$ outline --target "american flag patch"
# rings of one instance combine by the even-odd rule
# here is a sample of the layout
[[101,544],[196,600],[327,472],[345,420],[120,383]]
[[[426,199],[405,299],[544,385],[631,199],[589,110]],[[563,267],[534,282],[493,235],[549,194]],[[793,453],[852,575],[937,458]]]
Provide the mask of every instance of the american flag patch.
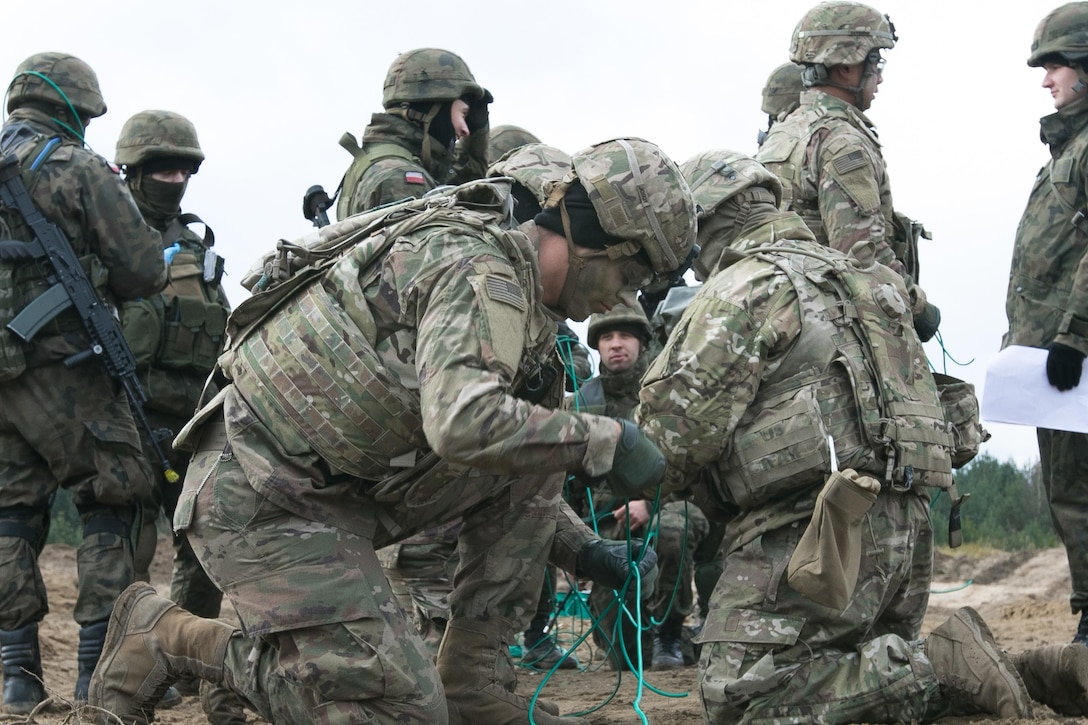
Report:
[[861,150],[856,150],[845,155],[835,158],[832,163],[838,173],[843,174],[861,167],[865,165],[865,160],[864,155]]
[[405,182],[409,184],[416,184],[421,185],[425,184],[424,175],[420,172],[410,171],[405,173]]
[[488,297],[492,300],[509,304],[520,310],[526,309],[526,305],[523,297],[521,288],[513,281],[500,277],[488,275],[485,281],[485,287]]

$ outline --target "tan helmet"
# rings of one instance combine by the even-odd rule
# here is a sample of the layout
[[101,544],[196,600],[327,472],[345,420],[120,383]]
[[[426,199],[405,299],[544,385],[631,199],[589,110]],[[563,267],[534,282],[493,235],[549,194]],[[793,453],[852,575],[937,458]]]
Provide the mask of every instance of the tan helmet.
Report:
[[178,113],[162,110],[145,110],[134,115],[125,122],[116,145],[115,163],[119,166],[138,167],[150,159],[168,157],[192,161],[194,174],[205,157],[200,147],[195,127],[188,119]]
[[512,178],[531,192],[542,206],[548,200],[545,187],[548,182],[564,178],[572,169],[570,156],[561,150],[541,143],[530,143],[512,149],[489,167],[485,175],[490,178],[506,176]]
[[831,0],[819,4],[808,11],[796,26],[792,37],[789,56],[792,61],[798,63],[822,65],[826,67],[855,64],[864,62],[872,49],[892,49],[898,39],[895,30],[888,16],[865,4],[843,0]]
[[610,248],[611,253],[632,256],[644,251],[655,274],[661,276],[669,275],[685,263],[694,246],[696,237],[695,206],[686,182],[675,163],[656,145],[643,139],[628,137],[600,142],[572,155],[572,170],[564,179],[546,184],[547,206],[557,206],[568,188],[577,180],[584,186],[605,234],[627,241]]
[[528,144],[537,144],[541,143],[540,139],[525,129],[514,125],[500,125],[491,128],[489,132],[488,145],[488,159],[494,161],[515,149]]
[[1050,59],[1055,58],[1068,65],[1081,64],[1088,56],[1088,2],[1072,2],[1061,6],[1051,12],[1040,22],[1035,31],[1027,64],[1033,67],[1040,67]]
[[29,101],[40,101],[65,109],[70,105],[81,115],[91,118],[102,116],[107,110],[96,75],[92,68],[79,58],[65,53],[53,52],[45,52],[32,55],[19,65],[7,90],[7,112],[11,111]]
[[778,177],[757,161],[746,154],[726,149],[718,149],[699,153],[682,164],[681,170],[691,189],[692,194],[698,206],[699,219],[709,217],[723,203],[748,187],[759,186],[774,194],[776,206],[782,202],[782,185]]
[[768,78],[762,92],[762,111],[773,118],[777,118],[781,113],[791,110],[799,104],[799,96],[805,88],[802,82],[802,75],[803,67],[793,62],[787,62],[774,69]]
[[418,102],[439,102],[452,101],[467,95],[473,99],[490,98],[491,94],[478,84],[464,60],[456,54],[446,50],[431,48],[421,48],[404,53],[398,56],[389,68],[383,87],[383,106],[388,109],[404,104]]
[[618,304],[606,313],[595,313],[590,316],[588,323],[587,341],[590,347],[597,350],[600,336],[606,332],[623,327],[639,337],[644,347],[648,344],[652,334],[651,325],[640,305],[630,306],[623,304]]

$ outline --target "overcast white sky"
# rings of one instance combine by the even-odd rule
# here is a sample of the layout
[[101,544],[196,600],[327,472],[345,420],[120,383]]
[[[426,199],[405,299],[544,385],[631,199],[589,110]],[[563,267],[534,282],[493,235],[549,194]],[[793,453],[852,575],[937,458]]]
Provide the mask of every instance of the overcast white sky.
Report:
[[[184,3],[56,0],[48,4],[9,1],[2,12],[5,38],[0,50],[0,75],[8,79],[25,56],[48,49],[73,53],[89,63],[98,75],[110,111],[88,127],[88,144],[111,161],[120,126],[134,113],[151,107],[178,111],[195,122],[207,160],[189,187],[183,209],[199,214],[215,229],[218,251],[227,258],[228,288],[235,305],[245,296],[238,282],[251,261],[281,238],[296,238],[312,230],[300,211],[302,194],[312,183],[335,189],[351,158],[336,142],[345,130],[360,135],[371,113],[380,110],[383,75],[397,54],[418,47],[445,47],[462,55],[479,81],[493,92],[492,125],[512,122],[570,153],[603,138],[633,134],[656,142],[679,163],[704,149],[726,147],[754,154],[757,129],[764,127],[760,91],[769,71],[787,59],[791,30],[812,3],[808,0],[603,1],[535,3],[370,2],[355,0],[240,2],[188,0]],[[969,366],[946,369],[981,389],[988,360],[998,351],[1005,326],[1004,303],[1014,232],[1035,175],[1048,156],[1038,137],[1038,118],[1053,111],[1050,96],[1041,86],[1042,71],[1025,66],[1034,27],[1057,2],[986,4],[961,0],[885,0],[876,7],[890,15],[900,36],[870,115],[880,131],[897,208],[925,223],[935,237],[921,247],[922,285],[944,314],[941,329],[949,353]],[[983,451],[1027,465],[1038,457],[1033,428],[988,424],[993,436]],[[944,367],[940,346],[930,342],[926,350],[939,371]]]

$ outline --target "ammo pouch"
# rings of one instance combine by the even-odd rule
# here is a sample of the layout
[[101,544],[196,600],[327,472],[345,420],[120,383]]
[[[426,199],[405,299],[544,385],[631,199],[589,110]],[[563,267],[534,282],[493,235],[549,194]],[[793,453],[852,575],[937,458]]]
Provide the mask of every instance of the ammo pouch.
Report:
[[958,469],[976,457],[982,444],[992,436],[981,426],[979,405],[973,385],[948,375],[933,373],[945,417],[954,441],[950,450],[953,469]]
[[881,484],[874,478],[847,469],[841,472],[831,472],[823,489],[817,498],[813,515],[790,559],[787,568],[787,579],[790,587],[814,602],[838,611],[844,610],[850,600],[857,583],[863,550],[861,525],[879,494]]
[[819,482],[831,467],[827,429],[816,398],[814,386],[809,385],[758,401],[745,413],[736,431],[728,458],[719,464],[718,476],[714,477],[724,489],[719,496],[743,509],[750,509]]

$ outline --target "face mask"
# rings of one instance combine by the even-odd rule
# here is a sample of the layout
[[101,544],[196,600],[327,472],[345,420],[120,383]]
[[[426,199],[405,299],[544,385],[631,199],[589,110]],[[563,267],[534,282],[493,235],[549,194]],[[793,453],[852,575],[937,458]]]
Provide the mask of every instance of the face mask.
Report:
[[174,216],[180,211],[180,202],[186,191],[188,180],[178,183],[161,181],[142,175],[136,184],[130,185],[131,191],[142,213],[150,219],[163,220]]

